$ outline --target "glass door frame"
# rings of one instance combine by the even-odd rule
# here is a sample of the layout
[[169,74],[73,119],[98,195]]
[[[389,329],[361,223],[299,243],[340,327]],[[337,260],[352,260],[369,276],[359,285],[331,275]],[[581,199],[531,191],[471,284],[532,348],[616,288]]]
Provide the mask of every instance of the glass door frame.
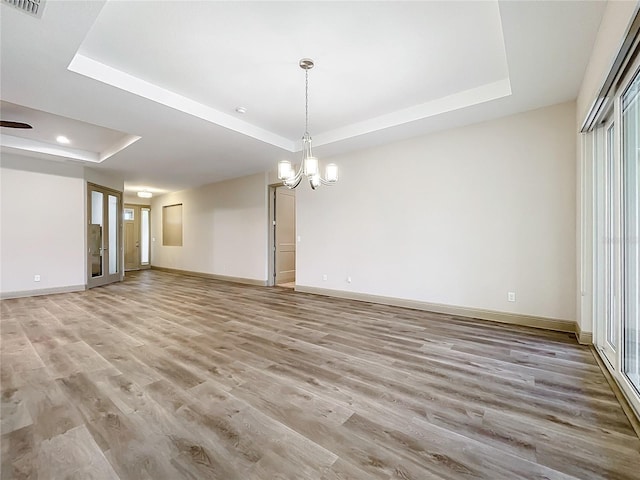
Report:
[[[123,228],[123,212],[122,193],[106,187],[87,182],[86,186],[87,196],[86,195],[87,207],[86,225],[87,231],[87,288],[92,288],[123,280],[124,276],[123,241],[122,226]],[[90,241],[91,236],[90,227],[92,223],[92,192],[98,192],[103,195],[102,210],[102,217],[103,221],[102,232],[107,232],[101,235],[101,249],[104,255],[101,255],[102,269],[102,274],[99,276],[92,276],[92,255]],[[110,259],[113,253],[109,247],[110,234],[111,228],[109,214],[109,196],[113,196],[117,198],[118,204],[116,211],[117,223],[116,245],[116,272],[111,274],[109,272]]]

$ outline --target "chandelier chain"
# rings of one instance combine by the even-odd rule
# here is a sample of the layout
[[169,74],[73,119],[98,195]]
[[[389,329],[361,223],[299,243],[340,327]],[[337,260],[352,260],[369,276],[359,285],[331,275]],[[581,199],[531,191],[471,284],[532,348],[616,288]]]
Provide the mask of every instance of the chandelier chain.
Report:
[[308,126],[308,69],[305,69],[305,134],[308,134],[309,131]]

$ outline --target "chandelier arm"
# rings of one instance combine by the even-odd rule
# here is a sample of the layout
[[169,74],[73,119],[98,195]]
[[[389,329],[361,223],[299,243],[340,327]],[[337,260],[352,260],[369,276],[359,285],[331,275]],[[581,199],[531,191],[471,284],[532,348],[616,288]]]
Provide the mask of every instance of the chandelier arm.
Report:
[[338,182],[336,181],[331,181],[333,182],[323,179],[321,176],[319,179],[321,184],[323,185],[332,186],[336,184]]
[[303,168],[302,163],[296,174],[292,177],[288,179],[283,179],[283,185],[287,186],[290,189],[296,188],[300,183],[303,175]]
[[301,183],[302,177],[303,176],[298,176],[300,177],[294,177],[294,182],[296,182],[291,184],[286,181],[282,183],[289,189],[294,189]]
[[297,180],[303,176],[304,165],[304,161],[302,161],[297,172],[293,178],[295,180]]

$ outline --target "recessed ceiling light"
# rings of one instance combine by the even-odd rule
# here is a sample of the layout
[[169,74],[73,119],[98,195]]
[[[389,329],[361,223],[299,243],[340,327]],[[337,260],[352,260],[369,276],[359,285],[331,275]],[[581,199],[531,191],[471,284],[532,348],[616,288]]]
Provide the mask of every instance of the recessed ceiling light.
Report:
[[66,136],[60,135],[56,137],[56,141],[61,144],[69,144],[70,142],[70,141]]
[[240,106],[235,109],[235,111],[238,113],[243,114],[247,112],[247,109],[244,107]]
[[152,198],[153,195],[152,192],[146,191],[139,191],[138,193],[137,191],[137,196],[143,198]]

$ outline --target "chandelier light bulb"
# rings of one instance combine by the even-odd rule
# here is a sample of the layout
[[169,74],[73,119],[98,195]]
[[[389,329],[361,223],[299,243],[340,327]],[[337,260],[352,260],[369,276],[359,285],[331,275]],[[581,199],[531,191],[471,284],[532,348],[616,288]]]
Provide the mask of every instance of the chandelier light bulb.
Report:
[[313,157],[309,157],[304,160],[304,172],[306,176],[311,177],[318,174],[318,162],[317,158]]
[[286,160],[283,160],[278,163],[278,178],[281,180],[287,180],[291,178],[294,174],[292,167],[290,162]]
[[328,183],[329,182],[334,183],[338,181],[338,167],[335,163],[331,163],[326,166],[326,168],[325,177]]
[[310,183],[313,189],[316,189],[320,184],[320,177],[317,173],[311,176],[310,177]]

